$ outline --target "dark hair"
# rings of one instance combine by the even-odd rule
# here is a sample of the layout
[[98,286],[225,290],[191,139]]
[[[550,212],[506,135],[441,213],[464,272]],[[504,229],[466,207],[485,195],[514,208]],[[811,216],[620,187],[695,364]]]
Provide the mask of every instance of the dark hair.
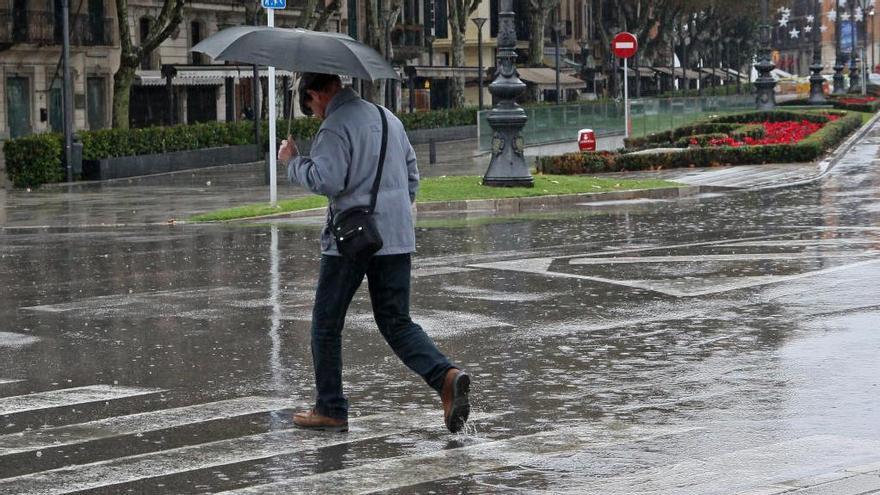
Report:
[[339,76],[334,74],[312,73],[303,73],[300,80],[298,88],[300,109],[306,116],[311,116],[312,112],[306,104],[311,99],[306,90],[323,91],[328,89],[335,83],[341,84],[341,80]]

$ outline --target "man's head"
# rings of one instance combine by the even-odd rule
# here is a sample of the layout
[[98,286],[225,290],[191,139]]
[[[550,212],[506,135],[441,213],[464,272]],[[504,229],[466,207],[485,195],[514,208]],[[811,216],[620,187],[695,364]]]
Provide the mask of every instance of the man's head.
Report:
[[315,73],[303,73],[301,77],[298,89],[300,107],[304,114],[309,116],[314,115],[321,119],[325,118],[325,112],[328,105],[332,98],[342,89],[342,84],[338,75]]

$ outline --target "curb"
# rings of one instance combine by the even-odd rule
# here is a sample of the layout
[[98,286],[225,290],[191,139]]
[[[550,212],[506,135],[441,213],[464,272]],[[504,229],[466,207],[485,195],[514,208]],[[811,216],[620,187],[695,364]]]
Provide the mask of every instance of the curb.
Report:
[[[729,188],[710,186],[684,186],[664,188],[618,191],[512,198],[465,200],[416,203],[415,207],[417,214],[434,214],[485,213],[489,212],[505,214],[512,214],[530,212],[543,212],[576,205],[580,203],[596,200],[609,201],[619,201],[641,199],[677,199],[693,197],[702,194],[730,190]],[[192,225],[201,224],[258,221],[279,218],[313,218],[326,216],[326,207],[263,216],[211,222],[178,222]]]
[[586,193],[515,198],[452,201],[446,202],[416,203],[416,211],[421,214],[466,213],[485,212],[492,212],[504,214],[510,214],[547,211],[576,205],[580,203],[596,200],[609,201],[618,201],[640,199],[675,199],[693,197],[704,193],[717,191],[723,188],[701,186],[685,186],[654,189],[643,189],[597,193]]

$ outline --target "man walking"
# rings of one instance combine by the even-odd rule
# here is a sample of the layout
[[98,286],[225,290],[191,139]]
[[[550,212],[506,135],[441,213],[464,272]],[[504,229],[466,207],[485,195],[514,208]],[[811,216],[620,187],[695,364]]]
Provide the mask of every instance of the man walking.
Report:
[[[420,326],[412,321],[409,314],[411,255],[415,250],[415,234],[411,206],[418,190],[419,178],[415,154],[401,122],[390,111],[363,100],[352,88],[343,88],[337,75],[304,73],[298,88],[301,110],[322,120],[309,157],[299,156],[293,138],[282,141],[277,159],[288,164],[289,180],[329,198],[328,219],[321,237],[322,255],[312,321],[311,349],[315,371],[316,403],[312,410],[295,414],[294,423],[299,427],[333,431],[347,431],[349,403],[342,390],[341,335],[347,310],[363,278],[367,276],[373,313],[381,334],[398,357],[440,394],[447,428],[452,432],[460,431],[469,414],[469,376],[451,363],[436,347]],[[383,128],[380,111],[387,117],[387,142],[380,186],[373,215],[384,246],[366,262],[357,262],[340,255],[330,229],[333,214],[355,206],[369,204],[382,144]]]

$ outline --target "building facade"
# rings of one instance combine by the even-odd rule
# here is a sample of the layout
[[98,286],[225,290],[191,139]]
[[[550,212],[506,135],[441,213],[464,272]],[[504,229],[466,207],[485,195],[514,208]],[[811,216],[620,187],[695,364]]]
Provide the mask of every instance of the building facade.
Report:
[[[4,96],[0,103],[0,140],[51,130],[60,132],[62,124],[61,71],[62,21],[61,0],[3,0],[0,16],[0,90]],[[70,17],[71,49],[71,65],[74,82],[74,120],[78,129],[93,129],[105,127],[109,123],[110,92],[112,76],[119,64],[119,49],[114,2],[106,0],[85,0],[72,10]]]
[[[220,74],[215,71],[200,70],[200,66],[217,65],[205,57],[189,51],[195,44],[221,29],[246,23],[246,12],[242,2],[235,0],[187,1],[180,26],[139,67],[132,90],[130,123],[134,126],[160,125],[169,121],[168,93],[161,72],[163,64],[187,65],[186,77],[175,78],[172,94],[175,109],[174,122],[182,123],[240,118],[252,111],[251,91],[252,71],[234,67]],[[2,0],[4,8],[0,10],[0,89],[5,97],[0,102],[0,140],[41,132],[62,130],[61,79],[62,20],[60,0]],[[77,130],[108,128],[112,119],[113,76],[119,67],[120,49],[118,24],[114,0],[84,0],[70,3],[71,62],[74,100],[74,123]],[[162,8],[161,0],[129,0],[127,16],[133,44],[140,45]],[[276,26],[293,26],[299,14],[295,8],[276,12]]]

